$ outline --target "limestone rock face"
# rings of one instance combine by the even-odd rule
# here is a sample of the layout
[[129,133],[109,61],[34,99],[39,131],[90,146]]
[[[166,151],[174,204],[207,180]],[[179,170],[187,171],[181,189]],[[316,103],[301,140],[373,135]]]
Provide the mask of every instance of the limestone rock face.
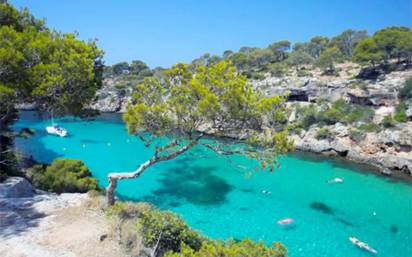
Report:
[[116,87],[116,79],[108,78],[103,81],[103,87],[97,91],[95,100],[90,106],[91,109],[97,110],[101,112],[125,112],[127,105],[131,98],[131,93],[132,93],[130,88],[120,88]]
[[298,135],[292,135],[296,148],[300,150],[344,157],[357,162],[374,166],[389,175],[388,171],[392,174],[396,172],[403,175],[408,175],[412,176],[412,122],[400,124],[393,128],[384,130],[378,133],[374,132],[366,133],[365,137],[362,141],[358,142],[353,141],[348,135],[349,127],[339,123],[331,126],[326,126],[331,133],[335,136],[329,140],[319,140],[315,138],[319,127],[313,126],[307,131]]
[[9,177],[2,183],[0,183],[0,198],[15,198],[32,197],[34,194],[34,190],[32,186],[25,178],[19,177]]
[[282,77],[267,77],[262,80],[252,80],[251,82],[254,87],[260,89],[268,96],[277,95],[284,95],[288,93],[287,101],[314,102],[319,99],[323,99],[329,101],[335,101],[342,98],[354,103],[379,107],[380,106],[393,106],[398,104],[398,92],[403,86],[406,79],[412,76],[412,71],[410,71],[393,72],[384,76],[376,80],[362,80],[344,77],[330,77],[326,78],[321,76],[307,77],[288,76]]
[[406,102],[406,106],[407,106],[406,110],[406,114],[408,118],[408,120],[412,121],[412,100],[408,100],[410,101]]

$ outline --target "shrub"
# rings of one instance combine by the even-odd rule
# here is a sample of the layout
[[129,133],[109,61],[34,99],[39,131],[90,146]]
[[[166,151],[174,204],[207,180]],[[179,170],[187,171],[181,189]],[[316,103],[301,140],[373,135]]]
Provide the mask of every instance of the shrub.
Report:
[[152,208],[142,212],[139,219],[141,225],[141,229],[145,245],[148,247],[153,247],[158,241],[158,251],[162,253],[170,251],[176,252],[181,250],[182,243],[195,250],[199,250],[202,244],[206,239],[197,232],[188,227],[188,226],[184,220],[174,213],[167,211],[162,211]]
[[140,231],[140,227],[138,223],[138,218],[139,214],[145,209],[150,208],[149,204],[143,203],[136,204],[125,202],[117,202],[107,210],[107,214],[111,219],[112,227],[112,231],[115,235],[114,236],[124,248],[130,256],[140,256],[142,249],[144,248],[142,235]]
[[287,250],[282,244],[277,242],[268,247],[261,241],[257,243],[250,240],[244,240],[237,242],[232,240],[225,242],[219,241],[209,242],[203,243],[201,248],[197,252],[186,245],[183,245],[180,253],[167,253],[164,257],[287,257]]
[[254,71],[250,73],[250,78],[251,78],[255,80],[261,80],[265,78],[264,74],[263,74],[260,72]]
[[388,115],[384,117],[381,123],[385,128],[394,127],[395,125],[395,123],[391,115]]
[[296,134],[300,134],[302,131],[302,121],[298,121],[296,122],[289,123],[286,125],[286,129],[291,133]]
[[203,242],[207,242],[209,240],[202,236],[197,232],[188,227],[185,221],[180,218],[177,214],[167,211],[161,211],[148,204],[144,203],[135,204],[131,203],[119,202],[112,206],[108,211],[109,217],[116,217],[118,220],[116,227],[120,227],[122,232],[120,236],[122,244],[126,246],[129,251],[136,249],[136,240],[141,240],[144,247],[154,249],[156,246],[156,256],[160,256],[169,251],[177,252],[181,250],[182,243],[195,250],[199,250]]
[[353,128],[352,127],[349,131],[349,135],[350,139],[356,142],[358,142],[362,141],[365,137],[366,136],[364,132],[360,130]]
[[359,126],[358,125],[358,129],[365,132],[378,132],[380,129],[379,125],[376,124],[372,122],[368,123],[362,124]]
[[268,70],[271,74],[273,76],[280,77],[284,76],[287,71],[288,67],[286,63],[282,62],[276,62],[278,63],[273,63],[268,66]]
[[374,113],[373,109],[356,104],[350,104],[341,99],[334,102],[331,107],[324,111],[318,114],[318,119],[319,121],[329,125],[332,125],[338,122],[342,122],[343,123],[348,124],[361,121],[365,122],[369,122],[373,119]]
[[324,123],[328,125],[332,125],[338,122],[342,122],[344,119],[345,113],[342,112],[342,110],[335,108],[337,107],[332,106],[332,107],[328,109],[323,112],[319,113],[318,118],[319,116],[319,121]]
[[297,72],[297,76],[300,77],[312,77],[312,74],[308,71],[303,69],[299,69]]
[[397,106],[396,111],[393,118],[394,118],[395,121],[400,122],[402,123],[407,122],[408,118],[406,112],[406,107],[405,103],[402,103]]
[[317,111],[315,105],[311,105],[306,107],[302,106],[297,106],[296,111],[297,118],[301,120],[300,124],[303,128],[307,129],[308,128],[312,125],[316,123],[317,123]]
[[400,99],[404,100],[408,99],[412,99],[412,76],[405,81],[404,87],[400,90],[398,95]]
[[84,193],[90,190],[98,190],[98,186],[97,179],[91,177],[91,174],[89,170],[81,160],[62,159],[60,160],[55,160],[50,166],[36,165],[29,170],[27,174],[35,186],[43,190],[50,191],[58,193],[62,193],[66,192],[73,193],[75,192]]
[[316,135],[316,139],[321,140],[332,140],[334,138],[334,134],[327,128],[323,127],[318,130]]

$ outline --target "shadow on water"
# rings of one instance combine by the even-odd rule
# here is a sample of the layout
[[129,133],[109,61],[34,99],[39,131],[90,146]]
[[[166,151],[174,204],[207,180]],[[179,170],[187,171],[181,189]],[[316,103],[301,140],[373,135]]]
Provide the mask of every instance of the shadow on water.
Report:
[[82,143],[93,144],[106,144],[106,142],[101,140],[86,139],[82,139],[81,141]]
[[239,190],[245,193],[252,193],[255,191],[253,189],[243,188]]
[[342,214],[342,212],[334,210],[333,208],[321,202],[315,202],[317,201],[310,203],[310,208],[316,211],[322,212],[323,213],[327,215],[335,216],[334,220],[346,226],[350,227],[354,227],[355,225],[351,222],[341,217],[335,217],[337,216],[336,214],[337,212],[341,214]]
[[331,215],[335,215],[335,211],[329,206],[323,203],[319,202],[313,202],[310,204],[310,208],[315,209],[313,210],[319,211],[325,214]]
[[345,225],[346,226],[353,227],[356,226],[352,223],[342,218],[336,218],[335,220]]
[[308,152],[300,151],[296,151],[290,154],[290,156],[303,160],[308,161],[321,163],[322,162],[326,162],[330,163],[333,167],[349,169],[360,172],[364,174],[372,174],[376,175],[378,170],[374,167],[369,165],[357,163],[349,160],[343,157],[335,156],[327,156],[317,153]]
[[176,165],[166,167],[160,178],[158,181],[160,185],[158,189],[154,190],[149,194],[138,199],[131,197],[125,197],[123,194],[118,196],[123,199],[146,201],[162,208],[173,208],[177,207],[184,202],[188,202],[195,205],[202,206],[218,206],[225,203],[227,194],[234,189],[233,187],[221,178],[213,174],[217,170],[217,166],[202,166],[191,164],[192,160],[189,158],[184,158],[176,161]]
[[398,228],[397,226],[393,225],[390,227],[390,231],[395,234],[397,234],[399,229]]
[[[33,135],[28,138],[18,137],[17,136],[14,143],[18,150],[22,155],[24,157],[28,159],[32,159],[36,161],[41,162],[51,163],[55,159],[63,156],[63,155],[48,148],[46,148],[43,141],[45,137],[52,136],[47,134],[44,130],[37,129]],[[26,144],[30,146],[35,147],[35,153],[30,147],[26,148]],[[18,132],[21,128],[19,127],[14,127],[13,130]]]
[[412,184],[412,180],[410,176],[402,173],[398,172],[393,173],[392,176],[387,176],[381,173],[378,168],[367,164],[358,163],[350,160],[344,157],[334,156],[328,156],[317,153],[308,152],[302,151],[296,151],[289,154],[291,156],[297,159],[308,161],[321,163],[326,162],[330,163],[333,167],[340,168],[349,169],[358,173],[366,176],[370,175],[377,176],[384,179],[389,183],[395,184],[400,182],[405,183]]

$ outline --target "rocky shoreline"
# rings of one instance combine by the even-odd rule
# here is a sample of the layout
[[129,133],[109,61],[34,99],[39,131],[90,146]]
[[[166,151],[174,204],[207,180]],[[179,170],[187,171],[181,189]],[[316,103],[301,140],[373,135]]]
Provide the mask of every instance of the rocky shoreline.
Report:
[[384,175],[397,177],[412,180],[411,170],[412,164],[412,157],[410,152],[399,150],[403,146],[411,144],[412,124],[410,124],[402,130],[395,132],[393,136],[385,136],[380,133],[368,133],[365,140],[360,143],[353,142],[348,135],[348,127],[340,126],[341,124],[328,127],[332,131],[339,131],[334,140],[322,140],[316,139],[316,133],[320,128],[315,128],[308,131],[301,137],[297,135],[292,136],[297,150],[330,156],[338,156],[350,161],[371,166],[378,172]]

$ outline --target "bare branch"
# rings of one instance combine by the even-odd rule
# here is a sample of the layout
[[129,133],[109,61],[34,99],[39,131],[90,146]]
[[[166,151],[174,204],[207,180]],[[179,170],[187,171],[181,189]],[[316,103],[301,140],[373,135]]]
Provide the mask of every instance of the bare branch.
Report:
[[239,150],[228,150],[221,148],[217,146],[214,146],[206,143],[202,143],[202,145],[208,148],[221,155],[229,155],[238,154],[242,154],[243,152]]
[[159,156],[156,152],[151,159],[141,164],[137,170],[133,172],[123,173],[111,173],[108,175],[109,183],[107,190],[107,198],[109,206],[115,204],[114,191],[117,185],[117,181],[120,179],[132,179],[140,176],[146,169],[155,164],[159,162],[168,160],[173,159],[182,154],[191,148],[198,143],[199,139],[204,135],[201,134],[192,140],[186,145],[182,147],[178,150],[169,154],[163,156]]

